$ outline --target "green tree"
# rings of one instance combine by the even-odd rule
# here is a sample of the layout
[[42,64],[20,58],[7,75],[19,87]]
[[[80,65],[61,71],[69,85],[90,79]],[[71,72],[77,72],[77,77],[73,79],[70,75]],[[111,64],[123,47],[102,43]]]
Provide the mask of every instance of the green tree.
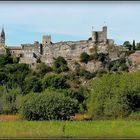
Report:
[[64,89],[69,87],[68,83],[67,85],[67,80],[65,76],[63,75],[51,73],[47,74],[46,74],[42,80],[43,89],[45,89],[49,87],[55,88],[58,89]]
[[89,113],[92,117],[94,119],[100,119],[105,118],[109,119],[120,118],[128,117],[131,112],[134,112],[140,109],[140,80],[139,75],[140,77],[140,72],[138,72],[131,74],[131,75],[127,73],[117,74],[107,74],[100,78],[92,81],[90,87],[89,86],[90,92],[88,107]]
[[60,56],[54,60],[53,66],[53,70],[57,73],[65,72],[69,70],[67,63],[67,61],[62,57]]
[[133,47],[129,41],[126,41],[123,43],[123,47],[128,48],[126,49],[132,50],[133,48]]
[[139,50],[140,50],[140,41],[138,44],[137,42],[136,49]]
[[135,40],[133,40],[133,45],[132,43],[133,50],[136,50]]
[[40,79],[36,76],[30,76],[25,78],[24,89],[24,93],[35,92],[41,92],[42,90],[42,84]]
[[13,61],[12,57],[6,54],[0,54],[0,66],[4,66],[4,65],[13,63]]

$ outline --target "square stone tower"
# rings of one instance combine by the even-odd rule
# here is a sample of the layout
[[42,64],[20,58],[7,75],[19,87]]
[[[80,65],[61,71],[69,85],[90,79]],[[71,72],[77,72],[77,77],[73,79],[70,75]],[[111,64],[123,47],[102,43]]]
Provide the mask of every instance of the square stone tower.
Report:
[[46,47],[46,46],[51,44],[51,36],[49,35],[43,35],[42,40],[42,46],[45,47]]
[[92,31],[92,39],[94,43],[106,43],[107,41],[107,26],[103,26],[102,31]]

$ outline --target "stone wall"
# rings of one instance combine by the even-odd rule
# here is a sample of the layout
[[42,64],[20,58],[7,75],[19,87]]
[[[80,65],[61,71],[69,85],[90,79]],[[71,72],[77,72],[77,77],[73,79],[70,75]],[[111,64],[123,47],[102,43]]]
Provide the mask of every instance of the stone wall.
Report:
[[[87,40],[75,41],[66,41],[62,42],[52,43],[50,35],[43,35],[42,40],[42,44],[36,41],[32,44],[21,44],[21,48],[20,46],[19,49],[17,47],[13,48],[10,48],[11,55],[12,54],[17,54],[15,55],[21,54],[20,61],[20,63],[24,63],[31,64],[36,63],[36,62],[39,58],[43,62],[50,65],[53,63],[54,59],[60,56],[64,57],[70,67],[72,67],[74,61],[75,62],[79,62],[80,58],[80,54],[84,52],[90,54],[94,53],[91,50],[97,49],[95,50],[99,53],[108,53],[108,46],[114,44],[113,40],[109,39],[107,39],[107,28],[105,25],[102,29],[102,31],[96,32],[98,31],[92,32],[92,36],[91,39]],[[79,64],[83,67],[86,67],[87,70],[94,71],[98,69],[102,65],[98,62],[96,62],[92,61],[87,64]]]

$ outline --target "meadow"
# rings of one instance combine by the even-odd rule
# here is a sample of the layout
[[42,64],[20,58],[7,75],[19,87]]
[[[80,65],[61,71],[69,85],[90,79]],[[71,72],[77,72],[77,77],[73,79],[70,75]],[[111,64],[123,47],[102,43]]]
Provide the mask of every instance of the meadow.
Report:
[[108,120],[104,121],[23,121],[19,120],[21,121],[1,121],[0,124],[0,138],[79,138],[77,137],[84,138],[139,138],[140,136],[140,122],[138,121],[117,120],[111,121]]

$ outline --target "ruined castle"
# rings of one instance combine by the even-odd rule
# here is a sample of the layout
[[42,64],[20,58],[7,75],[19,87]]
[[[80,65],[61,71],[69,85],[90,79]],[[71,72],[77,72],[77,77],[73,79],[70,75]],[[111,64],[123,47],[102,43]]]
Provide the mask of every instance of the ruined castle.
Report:
[[93,52],[90,50],[97,49],[97,51],[106,52],[108,46],[114,44],[114,42],[112,39],[108,39],[107,36],[107,26],[102,27],[102,31],[92,31],[91,36],[90,38],[86,40],[76,41],[68,41],[53,43],[50,35],[43,35],[42,39],[42,43],[40,43],[37,41],[36,41],[32,44],[22,44],[19,46],[6,46],[5,39],[5,35],[4,28],[2,28],[2,31],[0,35],[0,52],[2,52],[6,49],[8,49],[11,54],[20,57],[20,61],[18,62],[22,63],[31,64],[31,65],[36,63],[38,59],[47,64],[51,65],[54,60],[55,57],[56,59],[59,55],[60,56],[64,57],[67,61],[67,62],[71,64],[74,62],[79,61],[80,55],[82,52],[86,52],[89,54]]

